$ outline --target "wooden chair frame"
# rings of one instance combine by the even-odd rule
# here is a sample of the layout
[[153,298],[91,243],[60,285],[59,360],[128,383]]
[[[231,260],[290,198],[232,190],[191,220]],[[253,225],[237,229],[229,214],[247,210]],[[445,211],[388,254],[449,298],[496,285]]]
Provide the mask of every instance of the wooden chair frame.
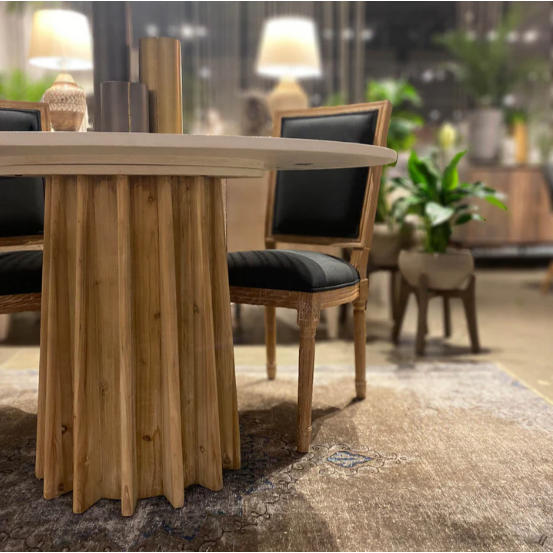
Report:
[[[41,293],[32,293],[30,294],[21,294],[5,296],[0,296],[0,314],[9,314],[27,311],[40,311],[41,307]],[[43,250],[43,235],[36,236],[0,237],[0,253],[36,250]],[[0,100],[0,109],[14,109],[39,111],[41,120],[41,132],[50,132],[50,119],[47,103]]]
[[[360,281],[355,285],[335,290],[312,293],[230,286],[231,301],[240,304],[265,305],[265,323],[268,379],[276,378],[276,307],[297,309],[297,322],[300,330],[297,445],[299,452],[308,452],[311,439],[311,422],[314,364],[315,333],[319,322],[320,310],[352,302],[354,314],[355,366],[355,382],[357,398],[364,399],[366,394],[365,365],[366,329],[365,314],[369,285],[367,275],[367,266],[378,199],[382,167],[372,167],[369,171],[358,236],[353,238],[315,237],[311,236],[277,235],[272,233],[277,172],[273,171],[270,176],[265,229],[265,244],[267,249],[275,249],[278,243],[286,243],[316,245],[329,245],[352,249],[350,262],[360,275]],[[282,118],[297,117],[316,117],[328,115],[356,113],[374,110],[378,111],[377,123],[373,145],[386,146],[388,129],[392,106],[388,101],[353,105],[318,108],[275,113],[272,136],[280,138]]]

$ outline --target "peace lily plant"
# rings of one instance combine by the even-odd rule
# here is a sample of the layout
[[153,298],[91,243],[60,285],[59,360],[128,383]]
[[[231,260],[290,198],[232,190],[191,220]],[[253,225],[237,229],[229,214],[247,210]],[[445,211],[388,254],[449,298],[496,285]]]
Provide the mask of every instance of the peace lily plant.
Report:
[[458,171],[458,164],[467,151],[463,151],[456,154],[448,165],[441,172],[431,158],[420,158],[413,151],[408,162],[408,177],[398,177],[391,179],[391,186],[393,190],[402,189],[405,194],[394,202],[392,209],[393,217],[400,222],[410,215],[417,218],[424,233],[423,252],[417,251],[402,252],[400,259],[400,267],[404,275],[412,285],[417,285],[420,275],[424,273],[428,276],[431,287],[439,289],[452,289],[461,285],[471,273],[473,269],[473,261],[469,250],[455,250],[449,248],[450,242],[454,227],[474,221],[484,221],[472,199],[480,198],[503,210],[507,209],[498,192],[481,182],[472,183],[460,183]]

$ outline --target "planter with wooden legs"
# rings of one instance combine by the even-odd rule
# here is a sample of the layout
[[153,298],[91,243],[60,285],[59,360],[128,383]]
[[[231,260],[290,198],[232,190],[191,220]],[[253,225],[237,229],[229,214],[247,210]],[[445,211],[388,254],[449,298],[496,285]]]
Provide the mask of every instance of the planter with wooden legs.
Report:
[[429,300],[435,297],[441,297],[443,302],[444,337],[451,337],[451,320],[449,299],[458,298],[462,300],[466,317],[471,344],[472,353],[480,353],[480,346],[476,313],[475,290],[476,277],[471,275],[465,288],[450,290],[437,290],[429,287],[429,277],[425,274],[421,274],[418,286],[413,286],[402,276],[398,309],[398,316],[394,326],[392,339],[394,344],[398,344],[402,326],[410,294],[415,294],[418,306],[417,327],[415,349],[417,355],[425,355],[425,337],[428,332],[427,317]]

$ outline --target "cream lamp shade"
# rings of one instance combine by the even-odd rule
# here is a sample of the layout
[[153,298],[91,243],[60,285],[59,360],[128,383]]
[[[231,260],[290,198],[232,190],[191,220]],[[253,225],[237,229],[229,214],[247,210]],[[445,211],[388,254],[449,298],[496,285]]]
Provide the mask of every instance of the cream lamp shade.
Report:
[[293,79],[305,77],[319,77],[321,73],[320,51],[314,21],[306,18],[298,17],[278,17],[267,20],[264,25],[257,63],[257,73],[264,76]]
[[34,15],[29,54],[29,64],[39,67],[67,71],[92,69],[91,37],[88,22],[85,15],[71,10],[55,9],[38,10]]

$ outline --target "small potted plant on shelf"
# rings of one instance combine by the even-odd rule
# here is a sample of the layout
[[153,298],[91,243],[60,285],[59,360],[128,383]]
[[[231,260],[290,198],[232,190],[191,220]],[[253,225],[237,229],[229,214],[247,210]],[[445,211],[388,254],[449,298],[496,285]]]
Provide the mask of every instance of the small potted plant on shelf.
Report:
[[408,177],[398,177],[391,179],[391,187],[404,190],[406,194],[395,201],[392,207],[393,217],[400,222],[410,215],[419,220],[420,226],[424,233],[423,250],[403,250],[399,257],[399,267],[404,278],[413,286],[418,286],[422,274],[427,275],[429,288],[437,290],[453,290],[462,287],[474,270],[474,263],[470,250],[450,248],[450,242],[454,226],[466,224],[472,221],[484,221],[483,217],[477,213],[477,206],[470,202],[474,198],[481,198],[502,209],[507,209],[501,199],[501,195],[481,182],[472,183],[460,183],[457,166],[466,152],[462,151],[455,156],[441,173],[432,158],[420,158],[413,151],[408,162]]
[[459,30],[446,33],[436,37],[436,42],[444,46],[456,59],[448,66],[476,103],[475,109],[469,114],[471,159],[481,162],[492,162],[498,157],[504,121],[503,104],[508,94],[518,89],[531,74],[547,75],[549,70],[546,64],[534,59],[521,60],[516,54],[516,46],[511,39],[529,11],[522,6],[512,6],[496,29],[484,35]]
[[[422,103],[420,96],[415,87],[403,79],[371,80],[367,85],[366,98],[369,102],[388,100],[394,105],[388,132],[387,146],[397,152],[400,164],[402,156],[409,152],[416,140],[415,131],[422,127],[423,121],[422,117],[413,111],[413,107],[420,107]],[[381,267],[397,267],[398,259],[400,251],[411,246],[413,238],[412,226],[403,220],[396,221],[391,210],[390,195],[393,190],[389,186],[388,167],[383,167],[376,218],[370,256],[371,264]]]

